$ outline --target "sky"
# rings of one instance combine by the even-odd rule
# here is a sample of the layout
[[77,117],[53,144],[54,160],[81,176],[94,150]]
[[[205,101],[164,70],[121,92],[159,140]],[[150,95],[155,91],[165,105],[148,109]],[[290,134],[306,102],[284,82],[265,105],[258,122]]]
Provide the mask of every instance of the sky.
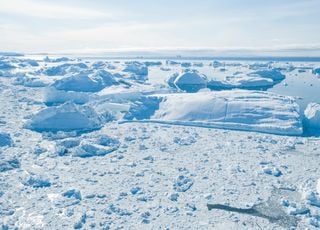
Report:
[[156,51],[161,52],[165,51],[176,53],[180,50],[186,50],[190,52],[223,52],[232,54],[236,52],[259,53],[267,54],[274,52],[320,56],[320,20],[319,16],[320,0],[198,0],[80,0],[0,0],[0,51],[9,51],[31,53],[64,53],[71,52],[75,53]]

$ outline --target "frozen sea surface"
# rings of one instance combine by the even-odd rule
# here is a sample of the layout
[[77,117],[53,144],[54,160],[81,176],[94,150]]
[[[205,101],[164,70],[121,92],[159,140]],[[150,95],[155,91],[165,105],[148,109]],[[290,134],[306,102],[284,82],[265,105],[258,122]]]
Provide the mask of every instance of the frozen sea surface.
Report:
[[[318,229],[320,225],[320,139],[317,133],[318,110],[320,101],[320,80],[316,70],[320,65],[316,62],[290,62],[255,60],[250,61],[178,60],[123,60],[65,57],[24,56],[18,57],[0,57],[0,184],[0,225],[2,229],[214,229]],[[180,76],[188,72],[197,73],[202,78],[183,79],[183,83],[191,84],[192,92],[178,84],[168,85],[168,79],[176,73]],[[217,89],[208,87],[211,80],[231,86]],[[306,126],[315,128],[315,132],[306,132]]]

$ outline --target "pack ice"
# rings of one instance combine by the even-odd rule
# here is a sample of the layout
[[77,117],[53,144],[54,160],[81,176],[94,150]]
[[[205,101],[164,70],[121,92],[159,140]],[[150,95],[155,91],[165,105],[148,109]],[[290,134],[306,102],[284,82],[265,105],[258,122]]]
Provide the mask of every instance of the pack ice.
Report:
[[144,100],[143,103],[148,104],[148,108],[155,109],[150,117],[141,116],[140,112],[147,115],[145,110],[146,106],[140,106],[131,109],[132,119],[148,119],[152,121],[176,124],[221,128],[262,132],[286,135],[301,135],[303,131],[302,126],[301,118],[299,114],[299,107],[293,98],[279,95],[267,92],[239,90],[231,91],[208,92],[177,94],[154,95],[149,97],[149,100]]

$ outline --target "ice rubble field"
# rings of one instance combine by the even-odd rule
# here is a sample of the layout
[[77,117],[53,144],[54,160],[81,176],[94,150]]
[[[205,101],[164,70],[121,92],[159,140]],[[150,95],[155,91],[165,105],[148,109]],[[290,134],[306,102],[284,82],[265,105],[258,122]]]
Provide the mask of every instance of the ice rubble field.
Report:
[[320,94],[319,63],[283,62],[274,62],[155,60],[127,60],[60,58],[36,56],[0,57],[0,176],[0,222],[2,229],[197,229],[314,229],[320,228],[320,138]]

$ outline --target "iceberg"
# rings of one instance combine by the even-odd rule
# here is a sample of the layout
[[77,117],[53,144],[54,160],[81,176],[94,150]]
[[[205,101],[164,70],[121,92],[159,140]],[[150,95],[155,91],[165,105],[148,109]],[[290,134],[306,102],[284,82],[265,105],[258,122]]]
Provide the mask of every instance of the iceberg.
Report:
[[304,122],[307,128],[312,130],[316,130],[320,131],[320,104],[314,103],[309,103],[307,107],[304,112],[305,119],[303,120],[306,122]]
[[81,132],[92,131],[101,128],[103,123],[103,120],[91,107],[87,106],[77,105],[71,102],[67,102],[59,106],[47,108],[41,111],[37,114],[26,124],[26,128],[39,132],[46,132],[69,131],[83,131]]
[[205,75],[201,74],[196,71],[186,71],[186,72],[179,73],[181,74],[176,73],[170,76],[167,82],[169,86],[178,88],[187,92],[196,92],[203,88],[207,88],[207,78]]
[[87,69],[88,67],[86,64],[82,63],[75,63],[69,64],[71,63],[66,63],[61,65],[48,67],[48,68],[43,70],[43,72],[45,75],[52,76],[61,76],[65,75],[69,73],[75,73],[79,72],[83,69]]
[[127,72],[140,76],[147,76],[148,74],[148,67],[145,65],[141,63],[137,62],[129,62],[125,64],[127,64],[127,65],[123,70],[123,72]]
[[268,78],[278,82],[283,80],[285,79],[285,75],[283,75],[280,71],[273,69],[269,70],[261,70],[250,73],[248,74],[252,76],[257,76],[257,75],[263,78]]
[[64,78],[55,82],[52,86],[57,89],[60,90],[68,91],[83,92],[97,92],[108,86],[112,85],[116,82],[112,74],[104,70],[100,70],[92,74],[85,71],[70,77]]
[[260,77],[260,76],[251,75],[251,76],[244,74],[237,74],[232,76],[228,76],[223,80],[212,80],[208,81],[208,88],[216,90],[231,89],[235,88],[246,89],[266,89],[272,87],[275,83],[272,79]]
[[[231,90],[233,91],[206,92],[202,92],[194,94],[190,93],[155,95],[149,97],[158,99],[159,104],[152,106],[153,111],[149,111],[150,117],[140,116],[138,108],[134,106],[134,112],[135,116],[130,118],[133,120],[142,117],[149,121],[181,125],[198,126],[239,130],[252,131],[267,133],[286,135],[301,135],[303,132],[301,118],[299,112],[299,107],[292,97],[284,96],[262,91]],[[142,103],[141,109],[141,113],[146,114],[145,107]],[[143,100],[149,103],[151,100]],[[152,100],[153,102],[158,100]]]

